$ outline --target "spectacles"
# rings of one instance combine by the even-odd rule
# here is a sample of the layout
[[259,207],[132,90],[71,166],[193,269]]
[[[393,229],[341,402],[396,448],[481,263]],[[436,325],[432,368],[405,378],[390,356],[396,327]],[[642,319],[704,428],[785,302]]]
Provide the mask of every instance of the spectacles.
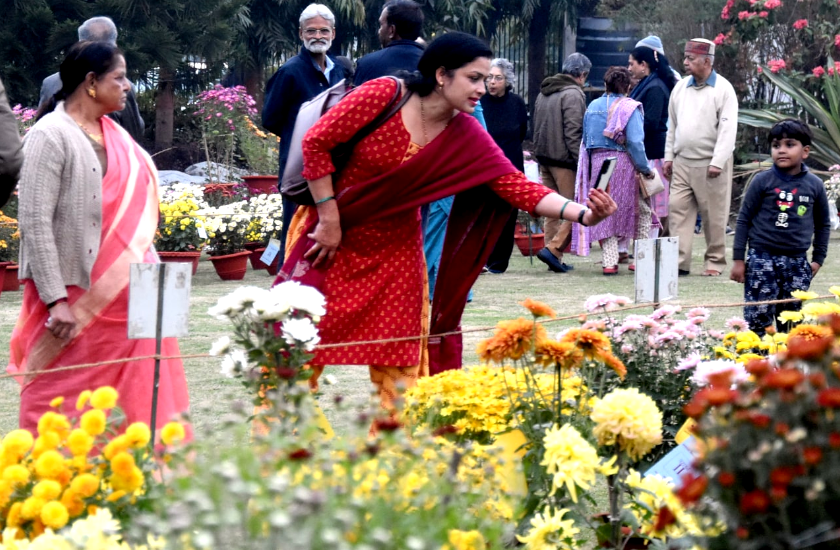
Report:
[[505,80],[505,77],[502,75],[489,75],[485,80],[485,82],[490,82],[492,81],[501,82]]
[[307,28],[303,30],[304,35],[310,37],[314,37],[319,35],[328,36],[332,34],[332,28],[322,28],[318,29],[314,28]]

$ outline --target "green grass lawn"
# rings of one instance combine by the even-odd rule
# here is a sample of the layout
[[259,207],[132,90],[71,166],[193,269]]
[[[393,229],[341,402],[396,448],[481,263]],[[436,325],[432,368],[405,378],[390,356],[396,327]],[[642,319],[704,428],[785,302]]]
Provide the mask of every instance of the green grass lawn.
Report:
[[[583,301],[592,294],[611,293],[633,297],[633,275],[622,265],[619,276],[605,277],[601,275],[600,254],[597,248],[589,258],[566,257],[576,270],[565,274],[550,273],[536,258],[532,264],[515,249],[510,269],[502,275],[482,275],[475,284],[475,300],[467,306],[463,319],[463,329],[492,326],[499,320],[521,316],[526,312],[516,303],[528,297],[547,302],[562,316],[582,312]],[[203,260],[192,285],[190,336],[181,339],[181,349],[184,354],[206,353],[213,341],[228,332],[229,326],[208,316],[205,312],[217,299],[243,284],[269,286],[273,279],[264,271],[249,271],[242,282],[221,282],[209,262]],[[238,382],[219,374],[219,362],[215,357],[185,360],[190,393],[192,417],[198,433],[212,434],[233,401],[249,399]],[[332,409],[333,396],[340,394],[352,402],[363,404],[370,394],[371,388],[366,367],[337,366],[326,369],[339,380],[334,386],[322,385],[321,407],[339,433],[349,421],[346,414],[340,415]],[[694,275],[679,279],[679,303],[686,305],[739,302],[743,295],[743,286],[729,280],[726,274],[718,278],[707,278]],[[0,364],[7,365],[10,334],[21,306],[22,292],[0,294]],[[16,427],[19,401],[17,383],[10,379],[1,379],[0,385],[0,435]],[[825,295],[829,286],[840,283],[840,257],[833,252],[840,235],[833,234],[826,264],[812,285],[811,289]],[[465,334],[464,364],[476,364],[475,344],[490,333],[482,332]],[[721,326],[726,318],[743,314],[741,310],[735,308],[713,310],[712,326]],[[693,272],[702,272],[703,240],[698,236],[695,241]],[[566,321],[548,326],[550,334],[576,321]],[[91,350],[91,361],[96,359],[95,350]]]

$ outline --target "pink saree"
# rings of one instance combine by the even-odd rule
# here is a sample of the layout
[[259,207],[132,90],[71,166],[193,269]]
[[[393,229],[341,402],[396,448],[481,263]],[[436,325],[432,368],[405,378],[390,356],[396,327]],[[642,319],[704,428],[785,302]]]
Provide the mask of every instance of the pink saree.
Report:
[[[159,263],[152,246],[158,220],[157,172],[150,157],[126,132],[105,116],[102,125],[108,165],[102,184],[102,229],[100,249],[92,270],[90,290],[67,286],[69,306],[79,322],[75,337],[66,342],[56,338],[45,328],[49,312],[40,299],[33,280],[26,280],[21,311],[11,338],[10,362],[6,372],[21,375],[17,379],[21,384],[20,427],[35,432],[39,417],[49,409],[49,402],[58,395],[66,398],[65,413],[75,414],[75,401],[83,390],[112,385],[119,393],[118,405],[125,412],[128,423],[140,421],[150,424],[154,365],[153,358],[52,373],[48,372],[59,367],[155,355],[155,340],[128,340],[127,335],[129,268],[130,263]],[[161,361],[157,422],[158,429],[176,416],[188,411],[189,402],[183,366],[180,360]],[[165,339],[162,348],[163,356],[180,355],[177,339]]]

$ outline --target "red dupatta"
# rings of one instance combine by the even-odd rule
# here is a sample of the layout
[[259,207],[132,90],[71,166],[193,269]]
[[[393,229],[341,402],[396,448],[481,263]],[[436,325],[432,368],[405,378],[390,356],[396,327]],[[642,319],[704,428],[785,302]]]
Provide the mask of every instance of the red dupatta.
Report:
[[[484,129],[470,116],[460,112],[439,136],[410,159],[386,173],[343,190],[337,197],[343,230],[412,209],[452,195],[456,195],[448,225],[433,304],[430,331],[432,335],[454,331],[458,328],[469,290],[480,273],[513,208],[490,189],[487,184],[516,170]],[[302,255],[315,243],[307,238],[300,238],[288,255],[275,283],[290,279],[321,289],[327,270],[313,267]],[[430,374],[461,367],[461,335],[429,339]],[[317,222],[313,222],[302,234],[312,233]]]

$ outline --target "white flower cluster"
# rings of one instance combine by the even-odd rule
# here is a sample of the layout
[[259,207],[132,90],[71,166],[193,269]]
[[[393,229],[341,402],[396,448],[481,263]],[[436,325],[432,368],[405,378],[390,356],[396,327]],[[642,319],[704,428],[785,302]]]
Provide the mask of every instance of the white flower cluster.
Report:
[[235,203],[224,204],[218,207],[206,207],[197,212],[198,214],[207,217],[206,228],[211,236],[221,236],[222,234],[238,232],[243,233],[251,220],[251,214],[247,206],[247,201],[233,202]]
[[[279,323],[282,337],[287,345],[311,352],[320,341],[316,325],[326,312],[324,296],[317,289],[292,281],[287,281],[274,287],[269,290],[252,286],[244,286],[221,298],[207,313],[220,320],[230,320],[240,329],[257,338],[277,338],[274,332],[274,324]],[[230,338],[225,336],[216,341],[211,347],[210,354],[214,356],[224,356],[222,363],[222,372],[228,376],[233,376],[246,372],[255,366],[249,362],[247,353],[242,349],[234,347]],[[250,339],[238,342],[242,344],[250,343]]]
[[171,185],[159,187],[159,198],[161,203],[171,204],[179,200],[183,200],[192,199],[202,209],[208,206],[204,198],[204,191],[203,186],[197,184],[182,182],[178,182]]
[[248,207],[252,215],[252,228],[258,228],[260,235],[260,241],[275,236],[282,228],[282,220],[283,212],[281,195],[277,194],[261,194],[256,196],[252,196],[248,202]]

